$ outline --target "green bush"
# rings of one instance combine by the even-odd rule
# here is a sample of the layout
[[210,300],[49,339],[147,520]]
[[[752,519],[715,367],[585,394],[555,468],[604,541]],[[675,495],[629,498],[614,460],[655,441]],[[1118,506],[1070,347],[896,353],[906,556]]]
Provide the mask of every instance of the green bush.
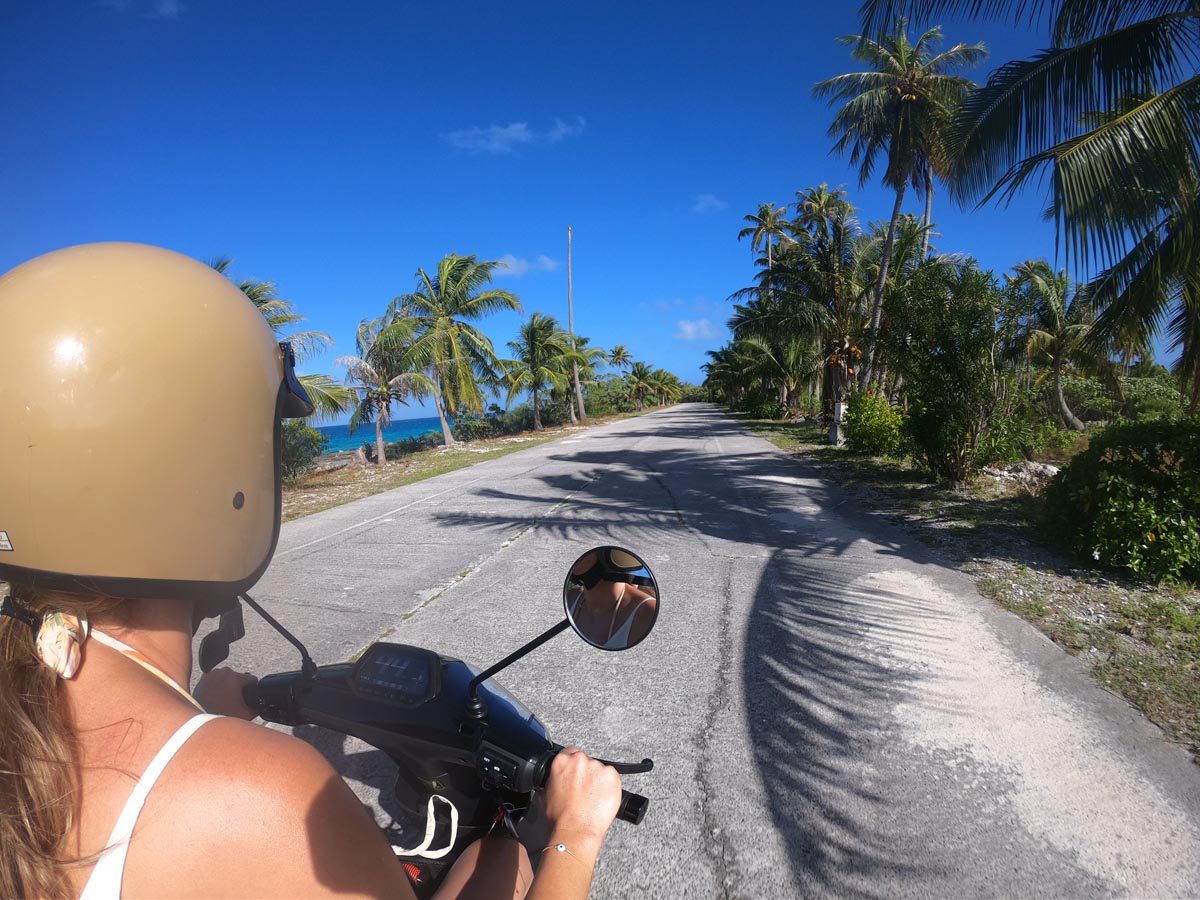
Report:
[[1176,417],[1184,412],[1182,397],[1177,383],[1167,372],[1165,377],[1158,375],[1154,377],[1132,377],[1124,379],[1122,383],[1124,398],[1121,408],[1121,415],[1126,418],[1139,420]]
[[759,395],[752,395],[743,399],[738,408],[752,419],[763,419],[778,420],[784,418],[787,411],[776,398]]
[[585,399],[585,408],[590,416],[603,416],[634,411],[636,405],[629,399],[627,387],[620,376],[609,374],[598,377],[596,381],[584,385]]
[[[1084,422],[1112,420],[1117,414],[1115,397],[1099,379],[1065,375],[1062,380],[1063,394],[1068,406],[1075,415]],[[1053,380],[1047,377],[1043,384],[1041,395],[1042,404],[1048,416],[1057,420],[1059,416],[1058,404],[1054,394]]]
[[1023,460],[1059,460],[1071,456],[1083,439],[1081,434],[1059,426],[1057,412],[1049,413],[1041,400],[1041,393],[1026,388],[1016,376],[1008,375],[1001,379],[1001,395],[981,437],[976,452],[976,462],[980,465],[1019,462]]
[[312,468],[317,458],[324,452],[329,440],[328,436],[307,424],[302,420],[290,419],[283,422],[281,471],[284,482],[294,483]]
[[[393,459],[443,445],[443,437],[441,431],[429,431],[417,436],[409,437],[385,444],[385,451],[388,458]],[[374,444],[369,444],[368,458],[374,462]]]
[[1160,580],[1200,579],[1200,423],[1193,419],[1122,424],[1106,429],[1055,478],[1047,492],[1047,529],[1076,553],[1106,565],[1125,568],[1143,579]]
[[501,432],[496,418],[480,413],[464,413],[455,417],[452,426],[452,432],[455,439],[461,441],[472,441],[493,437]]
[[905,447],[903,412],[889,403],[887,398],[871,390],[854,392],[849,398],[844,421],[844,427],[847,447],[852,451],[871,455],[898,456],[903,454]]
[[884,349],[888,364],[903,375],[911,403],[905,426],[914,447],[932,474],[955,483],[965,480],[977,466],[976,452],[998,402],[996,359],[1012,317],[1005,314],[1006,295],[998,289],[994,276],[973,265],[956,266],[933,260],[917,268],[901,291],[893,291],[886,300],[891,325]]

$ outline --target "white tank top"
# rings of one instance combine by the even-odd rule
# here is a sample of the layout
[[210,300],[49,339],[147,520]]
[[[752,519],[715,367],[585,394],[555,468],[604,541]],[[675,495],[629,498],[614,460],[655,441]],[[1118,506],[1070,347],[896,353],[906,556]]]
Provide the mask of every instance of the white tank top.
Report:
[[154,757],[134,787],[117,820],[109,839],[84,888],[79,900],[120,900],[124,868],[130,839],[140,812],[148,795],[165,768],[184,743],[205,723],[220,717],[202,713],[187,720],[168,740]]

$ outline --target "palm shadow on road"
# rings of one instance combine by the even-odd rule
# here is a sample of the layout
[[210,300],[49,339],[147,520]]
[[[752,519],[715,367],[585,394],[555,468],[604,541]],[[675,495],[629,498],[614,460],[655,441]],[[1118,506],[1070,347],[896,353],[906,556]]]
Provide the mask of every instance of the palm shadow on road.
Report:
[[[878,897],[877,885],[918,867],[902,850],[888,844],[881,822],[893,818],[884,792],[875,787],[868,760],[888,740],[892,707],[911,698],[913,682],[886,657],[885,638],[931,640],[930,614],[906,596],[856,584],[856,558],[895,558],[898,565],[928,563],[928,549],[909,540],[887,523],[852,509],[847,495],[798,461],[767,449],[727,453],[719,442],[746,433],[735,423],[711,411],[694,411],[665,419],[654,429],[620,433],[626,447],[555,454],[541,479],[570,502],[543,513],[519,514],[529,499],[496,486],[479,488],[482,509],[519,510],[505,513],[446,511],[436,519],[445,526],[510,531],[530,524],[568,540],[604,540],[648,550],[677,539],[682,527],[693,533],[708,550],[714,570],[734,559],[766,558],[744,633],[740,680],[750,741],[776,831],[785,843],[796,891],[803,895]],[[643,436],[658,439],[659,448],[636,447]],[[876,735],[864,744],[863,733]]]

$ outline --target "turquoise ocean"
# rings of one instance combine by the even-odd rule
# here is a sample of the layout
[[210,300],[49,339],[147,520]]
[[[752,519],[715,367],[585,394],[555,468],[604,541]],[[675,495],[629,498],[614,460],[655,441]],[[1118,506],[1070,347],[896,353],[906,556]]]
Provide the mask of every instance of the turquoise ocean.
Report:
[[[352,437],[346,425],[331,425],[317,426],[318,430],[330,438],[325,453],[355,450],[365,442],[373,443],[375,439],[375,424],[357,427]],[[383,431],[385,441],[392,442],[405,438],[415,437],[431,432],[437,432],[440,436],[440,424],[437,416],[392,421]]]

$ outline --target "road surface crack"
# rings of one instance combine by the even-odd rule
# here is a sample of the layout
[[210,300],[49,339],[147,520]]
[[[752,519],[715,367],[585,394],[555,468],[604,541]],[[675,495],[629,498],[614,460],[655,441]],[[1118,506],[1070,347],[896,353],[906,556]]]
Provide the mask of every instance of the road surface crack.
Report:
[[729,706],[732,660],[733,652],[729,610],[732,600],[732,565],[727,563],[723,566],[722,587],[723,612],[718,640],[719,651],[716,683],[707,698],[704,718],[693,744],[698,752],[696,779],[700,794],[699,801],[705,847],[715,864],[719,890],[726,900],[731,897],[736,863],[736,852],[722,826],[723,820],[716,806],[715,787],[716,778],[710,770],[710,757],[719,715]]

